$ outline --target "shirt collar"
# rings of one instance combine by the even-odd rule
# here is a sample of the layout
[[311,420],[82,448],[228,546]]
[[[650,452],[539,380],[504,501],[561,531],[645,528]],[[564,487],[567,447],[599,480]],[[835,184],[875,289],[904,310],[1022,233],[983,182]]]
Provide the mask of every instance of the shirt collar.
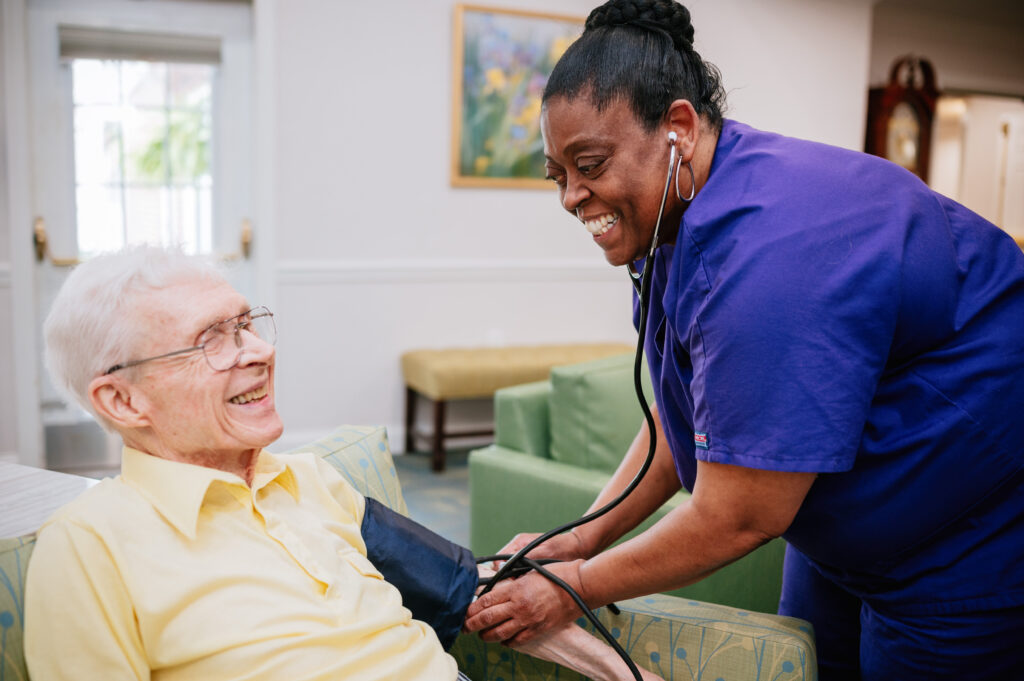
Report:
[[122,478],[142,493],[163,517],[181,533],[190,539],[195,539],[198,517],[208,490],[215,481],[245,490],[248,495],[276,481],[297,501],[299,492],[295,478],[285,458],[276,456],[264,450],[259,453],[254,473],[251,493],[242,478],[232,473],[202,466],[163,459],[126,446],[123,450],[121,470]]

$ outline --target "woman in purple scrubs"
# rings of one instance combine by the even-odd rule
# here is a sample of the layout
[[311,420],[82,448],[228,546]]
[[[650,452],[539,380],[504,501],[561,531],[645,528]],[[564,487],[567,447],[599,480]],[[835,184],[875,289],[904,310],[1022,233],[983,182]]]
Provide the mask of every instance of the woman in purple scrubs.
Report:
[[[666,0],[613,0],[591,12],[585,32],[558,63],[545,91],[542,119],[548,174],[559,186],[563,207],[577,216],[613,266],[636,262],[646,255],[653,237],[671,145],[681,158],[659,233],[645,350],[654,383],[658,440],[655,461],[638,489],[612,513],[549,542],[535,553],[565,560],[552,568],[593,606],[692,584],[778,535],[788,542],[780,613],[802,617],[815,624],[821,679],[1003,679],[1024,673],[1024,293],[1024,254],[1005,233],[887,161],[851,151],[762,132],[722,117],[723,93],[717,71],[694,51],[689,12]],[[489,640],[523,640],[580,615],[568,596],[538,575],[503,582],[471,607],[466,626]],[[649,448],[644,427],[593,508],[617,496],[639,468]],[[604,550],[683,487],[693,496],[645,533],[612,549]],[[519,536],[506,548],[519,549],[531,536]]]

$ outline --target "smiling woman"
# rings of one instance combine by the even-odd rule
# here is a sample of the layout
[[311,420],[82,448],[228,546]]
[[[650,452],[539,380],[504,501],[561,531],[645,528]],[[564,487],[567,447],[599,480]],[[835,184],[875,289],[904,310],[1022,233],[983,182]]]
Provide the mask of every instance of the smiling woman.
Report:
[[[689,10],[673,0],[611,0],[590,12],[584,33],[556,64],[545,90],[541,118],[547,174],[559,187],[562,207],[576,216],[610,263],[644,271],[634,308],[657,406],[590,510],[594,517],[571,532],[515,536],[502,551],[564,561],[550,568],[591,606],[693,584],[778,535],[788,540],[780,613],[809,619],[818,631],[821,677],[869,679],[1004,678],[1024,664],[1018,633],[1024,616],[1024,572],[1003,570],[1024,560],[1024,424],[1015,411],[1024,400],[1024,256],[1005,232],[925,185],[907,170],[876,157],[766,132],[723,117],[719,73],[696,53]],[[487,639],[519,644],[579,615],[576,604],[537,573],[499,583],[469,607],[467,626]],[[607,548],[656,510],[680,486],[693,493],[690,500],[629,541]],[[974,661],[984,658],[987,676],[978,676]]]

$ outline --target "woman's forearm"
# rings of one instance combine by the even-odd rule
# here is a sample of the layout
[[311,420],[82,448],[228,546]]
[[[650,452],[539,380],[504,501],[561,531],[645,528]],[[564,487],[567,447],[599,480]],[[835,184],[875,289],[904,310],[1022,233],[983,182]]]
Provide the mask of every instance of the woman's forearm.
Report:
[[[669,448],[663,434],[657,407],[653,406],[651,411],[655,421],[657,437],[657,446],[654,460],[650,469],[634,492],[610,513],[572,531],[578,536],[586,557],[595,555],[633,529],[648,517],[681,488]],[[633,479],[648,455],[650,439],[648,425],[644,422],[618,468],[590,508],[588,512],[601,508],[619,495]]]
[[814,479],[814,474],[765,471],[699,462],[697,484],[692,498],[675,509],[644,533],[580,564],[579,575],[585,601],[593,607],[616,601],[685,586],[701,579],[783,533],[792,521]]

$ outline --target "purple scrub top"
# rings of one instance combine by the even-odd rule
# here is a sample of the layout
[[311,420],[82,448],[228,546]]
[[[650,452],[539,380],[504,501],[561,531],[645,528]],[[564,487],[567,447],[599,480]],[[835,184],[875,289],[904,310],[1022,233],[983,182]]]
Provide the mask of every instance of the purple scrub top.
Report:
[[1024,254],[1007,234],[953,201],[934,192],[907,170],[870,155],[767,133],[727,119],[723,126],[709,178],[684,215],[676,244],[657,249],[646,350],[661,418],[682,484],[692,490],[697,459],[769,470],[820,473],[785,537],[825,575],[877,607],[896,613],[954,612],[1024,603]]

